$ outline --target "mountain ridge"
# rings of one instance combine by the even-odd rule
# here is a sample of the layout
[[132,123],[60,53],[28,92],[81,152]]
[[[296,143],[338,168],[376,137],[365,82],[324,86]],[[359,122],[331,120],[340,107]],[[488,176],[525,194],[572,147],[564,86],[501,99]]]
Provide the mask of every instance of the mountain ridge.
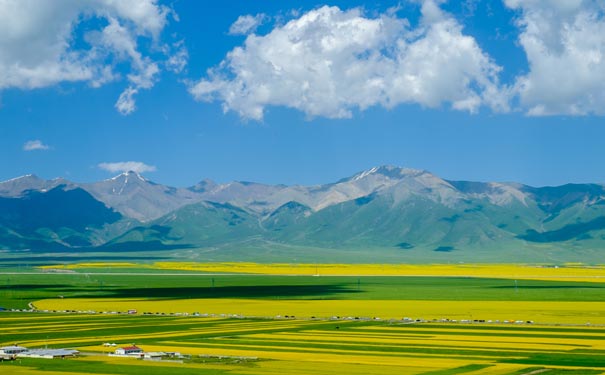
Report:
[[[534,254],[528,258],[563,254],[572,260],[585,254],[597,254],[605,245],[605,186],[600,184],[567,184],[555,187],[533,187],[517,183],[458,181],[443,179],[427,171],[386,165],[362,171],[332,183],[308,186],[300,185],[275,185],[238,181],[222,184],[206,179],[191,187],[179,188],[157,184],[132,171],[99,182],[77,183],[62,179],[44,180],[30,174],[0,183],[0,199],[15,205],[25,205],[34,193],[39,202],[37,207],[27,208],[41,220],[25,215],[6,215],[0,225],[0,247],[8,250],[61,247],[75,251],[88,247],[158,249],[202,249],[227,252],[250,247],[250,254],[268,247],[282,249],[321,249],[327,253],[331,251],[362,251],[368,249],[404,257],[437,257],[452,259],[477,255],[496,258],[509,254]],[[63,227],[44,221],[56,216],[58,201],[65,205],[84,204],[106,219],[97,222],[87,215],[90,225],[79,226],[77,222],[65,219]]]

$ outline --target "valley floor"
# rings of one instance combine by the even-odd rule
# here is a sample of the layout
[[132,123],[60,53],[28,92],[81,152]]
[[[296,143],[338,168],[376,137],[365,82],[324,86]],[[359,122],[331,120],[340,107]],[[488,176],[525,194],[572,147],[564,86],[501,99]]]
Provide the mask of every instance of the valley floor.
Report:
[[[62,360],[24,359],[0,363],[2,373],[48,375],[60,373],[87,374],[332,374],[530,374],[538,373],[565,374],[605,374],[605,329],[593,327],[502,326],[485,324],[456,324],[347,321],[221,319],[171,316],[131,316],[24,314],[9,313],[0,315],[2,339],[5,343],[17,342],[26,347],[65,347],[76,348],[86,354],[79,358]],[[101,345],[106,342],[124,346],[135,344],[147,352],[178,352],[184,355],[182,360],[156,362],[125,358],[108,357],[107,353],[116,349]]]
[[[24,358],[0,363],[0,373],[49,375],[62,374],[337,374],[517,374],[605,374],[605,285],[602,268],[571,265],[558,267],[490,265],[377,266],[320,265],[188,264],[183,263],[144,265],[125,263],[96,263],[39,269],[9,270],[0,275],[0,308],[24,310],[0,312],[0,346],[17,344],[31,348],[75,348],[83,354],[78,359],[54,360]],[[181,352],[183,358],[157,362],[107,356],[117,348],[135,344],[147,352]],[[339,275],[324,276],[339,269]]]

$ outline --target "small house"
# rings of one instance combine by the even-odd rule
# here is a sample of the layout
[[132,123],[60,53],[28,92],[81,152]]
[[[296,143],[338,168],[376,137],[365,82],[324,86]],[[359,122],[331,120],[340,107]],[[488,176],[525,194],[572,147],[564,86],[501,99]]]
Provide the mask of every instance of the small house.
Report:
[[144,352],[143,351],[143,350],[135,345],[131,345],[133,346],[123,347],[119,348],[115,350],[115,354],[117,355],[124,356],[142,356]]

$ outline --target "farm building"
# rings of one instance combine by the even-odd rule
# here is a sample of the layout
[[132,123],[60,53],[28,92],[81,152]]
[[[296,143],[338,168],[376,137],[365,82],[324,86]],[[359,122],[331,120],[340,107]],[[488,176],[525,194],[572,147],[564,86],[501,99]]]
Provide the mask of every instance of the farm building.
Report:
[[144,352],[143,349],[140,348],[135,345],[130,346],[118,348],[114,352],[116,356],[132,356],[139,357],[143,356]]
[[153,360],[161,360],[162,358],[163,357],[167,355],[166,353],[162,352],[146,352],[148,353],[144,353],[144,359]]
[[69,349],[29,349],[24,347],[18,346],[8,346],[0,348],[0,357],[12,359],[17,358],[43,358],[50,359],[59,358],[74,357],[80,354],[77,350]]
[[27,351],[28,349],[24,347],[13,345],[15,346],[11,346],[1,347],[0,350],[0,354],[5,355],[14,355]]
[[79,351],[72,349],[31,349],[17,354],[17,357],[22,358],[40,358],[51,359],[60,358],[75,357],[79,355]]

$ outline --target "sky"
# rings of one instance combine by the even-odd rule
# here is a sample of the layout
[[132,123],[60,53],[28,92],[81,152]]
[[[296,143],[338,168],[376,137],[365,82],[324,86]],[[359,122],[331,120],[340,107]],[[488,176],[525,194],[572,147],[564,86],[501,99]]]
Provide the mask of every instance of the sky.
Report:
[[77,182],[99,181],[127,170],[136,170],[152,181],[173,186],[190,186],[207,177],[223,183],[234,180],[306,185],[332,182],[378,165],[392,165],[427,170],[447,180],[512,181],[538,186],[591,182],[605,183],[605,3],[599,0],[335,1],[224,1],[218,4],[189,0],[52,0],[0,0],[0,181],[32,173],[44,178],[64,177]]

